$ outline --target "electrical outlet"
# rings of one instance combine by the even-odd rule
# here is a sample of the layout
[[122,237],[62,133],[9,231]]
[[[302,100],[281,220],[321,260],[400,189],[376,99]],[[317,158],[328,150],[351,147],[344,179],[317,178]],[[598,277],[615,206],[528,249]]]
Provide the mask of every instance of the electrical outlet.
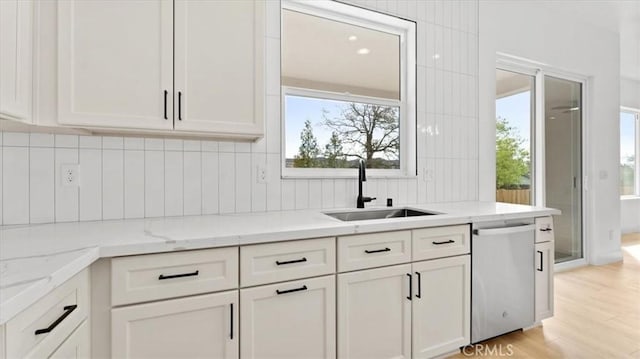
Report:
[[79,187],[79,164],[62,164],[60,170],[60,177],[61,175],[60,181],[62,186],[69,187]]
[[262,166],[258,165],[256,169],[257,174],[257,178],[256,179],[257,183],[264,184],[267,182],[267,177],[266,168]]

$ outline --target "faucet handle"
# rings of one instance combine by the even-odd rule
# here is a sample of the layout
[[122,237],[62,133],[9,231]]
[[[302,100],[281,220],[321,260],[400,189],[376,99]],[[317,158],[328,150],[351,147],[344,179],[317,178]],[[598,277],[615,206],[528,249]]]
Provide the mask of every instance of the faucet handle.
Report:
[[377,199],[376,197],[363,197],[363,202],[370,202]]

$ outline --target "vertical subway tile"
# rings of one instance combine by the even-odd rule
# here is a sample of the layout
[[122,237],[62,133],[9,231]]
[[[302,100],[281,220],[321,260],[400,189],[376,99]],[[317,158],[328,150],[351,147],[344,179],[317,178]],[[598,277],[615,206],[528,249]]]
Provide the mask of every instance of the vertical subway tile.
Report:
[[307,208],[314,209],[318,209],[322,208],[322,198],[324,197],[324,193],[322,191],[322,184],[321,180],[317,179],[312,179],[308,181],[309,204]]
[[239,213],[251,212],[251,200],[252,196],[251,194],[252,188],[251,163],[251,153],[236,153],[235,158],[235,182],[236,212]]
[[281,210],[292,210],[296,208],[296,180],[290,179],[281,181]]
[[334,180],[329,178],[330,179],[322,179],[322,202],[321,207],[326,209],[327,208],[334,208]]
[[[4,147],[3,150],[2,172],[3,176],[2,184],[3,200],[2,204],[3,222],[4,225],[29,223],[29,205],[30,201],[29,194],[29,148],[25,147]],[[6,135],[3,143],[7,143]],[[28,135],[26,138],[28,142]]]
[[124,218],[124,151],[121,149],[105,149],[103,152],[103,171],[102,175],[103,181],[103,219],[119,219]]
[[164,215],[164,152],[160,151],[145,151],[145,158],[144,162],[145,170],[145,217],[156,217]]
[[305,179],[295,179],[295,209],[309,209],[309,180]]
[[281,201],[282,197],[281,188],[280,165],[280,154],[268,153],[266,157],[267,179],[266,197],[267,205],[267,211],[275,211],[281,209]]
[[233,153],[219,152],[219,209],[220,213],[233,213],[236,211],[235,188],[236,179],[235,178],[235,154]]
[[264,153],[253,153],[251,161],[251,181],[252,185],[251,198],[252,212],[259,212],[266,211],[267,207],[267,185],[268,181],[266,177],[264,182],[259,177],[259,172],[261,169],[265,170],[265,176],[267,171],[266,154]]
[[55,147],[62,148],[77,148],[79,143],[79,137],[76,135],[55,135]]
[[[184,152],[184,215],[198,215],[202,214],[202,152]],[[185,150],[187,143],[185,140]]]
[[215,214],[219,212],[219,172],[219,163],[218,158],[219,154],[216,152],[202,152],[202,214]]
[[106,136],[102,138],[102,145],[103,149],[123,149],[124,147],[124,141],[123,137],[110,136]]
[[334,179],[334,207],[339,208],[344,208],[348,206],[347,201],[346,189],[347,185],[347,179]]
[[29,184],[30,190],[30,223],[50,223],[55,221],[55,193],[54,148],[36,148],[32,147],[30,150],[29,170],[30,180]]
[[[165,185],[165,216],[178,216],[183,215],[183,207],[184,203],[183,194],[183,151],[165,151],[165,165],[164,169]],[[182,142],[180,142],[180,148],[182,148]],[[167,143],[165,139],[165,147]]]
[[102,166],[101,149],[80,148],[79,153],[79,166],[80,170],[79,183],[79,221],[99,220],[102,219]]
[[3,146],[20,147],[25,147],[29,146],[29,133],[13,132],[3,132]]
[[54,147],[54,136],[53,134],[41,133],[30,133],[29,146],[32,147]]
[[[124,218],[144,218],[145,210],[145,170],[144,151],[140,150],[124,150]],[[125,148],[127,145],[126,138],[125,140]],[[136,144],[135,148],[140,148]]]
[[124,139],[124,149],[127,150],[144,150],[144,139],[142,138],[126,137]]
[[[56,185],[55,192],[55,218],[56,222],[63,222],[78,221],[79,217],[79,195],[78,187],[68,186],[63,186],[61,179],[61,166],[64,164],[78,164],[78,149],[62,148],[55,148],[55,181]],[[74,142],[65,137],[61,144],[65,145]],[[60,135],[56,135],[56,145],[58,145],[58,139]]]
[[3,192],[3,155],[2,138],[2,132],[0,132],[0,225],[4,224],[3,223]]

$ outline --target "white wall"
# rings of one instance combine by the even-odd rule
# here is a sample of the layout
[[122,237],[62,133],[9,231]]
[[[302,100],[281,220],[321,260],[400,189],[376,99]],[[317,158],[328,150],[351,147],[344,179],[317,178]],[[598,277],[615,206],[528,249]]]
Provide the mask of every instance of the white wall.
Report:
[[[355,169],[353,179],[280,179],[280,66],[279,61],[280,31],[278,2],[270,0],[267,4],[266,73],[266,136],[255,143],[175,140],[163,139],[16,133],[8,132],[0,133],[0,149],[2,190],[0,224],[14,224],[187,215],[321,208],[354,207],[357,189]],[[392,197],[395,204],[474,200],[478,199],[478,77],[478,1],[369,1],[352,1],[360,6],[397,15],[417,22],[417,52],[418,176],[410,178],[371,178],[365,184],[365,194],[379,198],[378,204],[384,205],[386,197]],[[54,2],[40,2],[42,25],[38,45],[39,60],[36,75],[39,122],[54,121],[56,112],[56,31]],[[59,164],[80,163],[80,188],[62,187],[59,182]],[[267,167],[267,184],[257,183],[255,170],[258,165]]]
[[495,80],[496,51],[537,62],[542,65],[587,76],[587,136],[583,154],[586,158],[587,163],[584,173],[588,178],[588,189],[584,204],[586,215],[588,261],[593,264],[601,264],[622,259],[620,247],[620,206],[618,194],[619,118],[619,36],[583,22],[571,13],[572,6],[580,6],[573,1],[542,2],[529,0],[525,1],[481,0],[479,9],[480,23],[480,70],[479,74],[480,88],[480,160],[479,165],[480,199],[492,200],[495,189]]
[[[621,227],[622,233],[640,232],[640,197],[628,198],[621,199]],[[626,78],[621,78],[620,87],[620,105],[636,109],[640,109],[640,81]]]

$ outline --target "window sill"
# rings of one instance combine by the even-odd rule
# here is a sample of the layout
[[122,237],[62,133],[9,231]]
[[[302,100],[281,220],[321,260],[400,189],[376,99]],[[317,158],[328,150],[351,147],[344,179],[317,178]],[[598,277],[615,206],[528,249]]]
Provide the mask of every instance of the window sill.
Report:
[[623,201],[629,201],[640,200],[640,195],[622,195],[621,197],[620,195],[620,200]]

